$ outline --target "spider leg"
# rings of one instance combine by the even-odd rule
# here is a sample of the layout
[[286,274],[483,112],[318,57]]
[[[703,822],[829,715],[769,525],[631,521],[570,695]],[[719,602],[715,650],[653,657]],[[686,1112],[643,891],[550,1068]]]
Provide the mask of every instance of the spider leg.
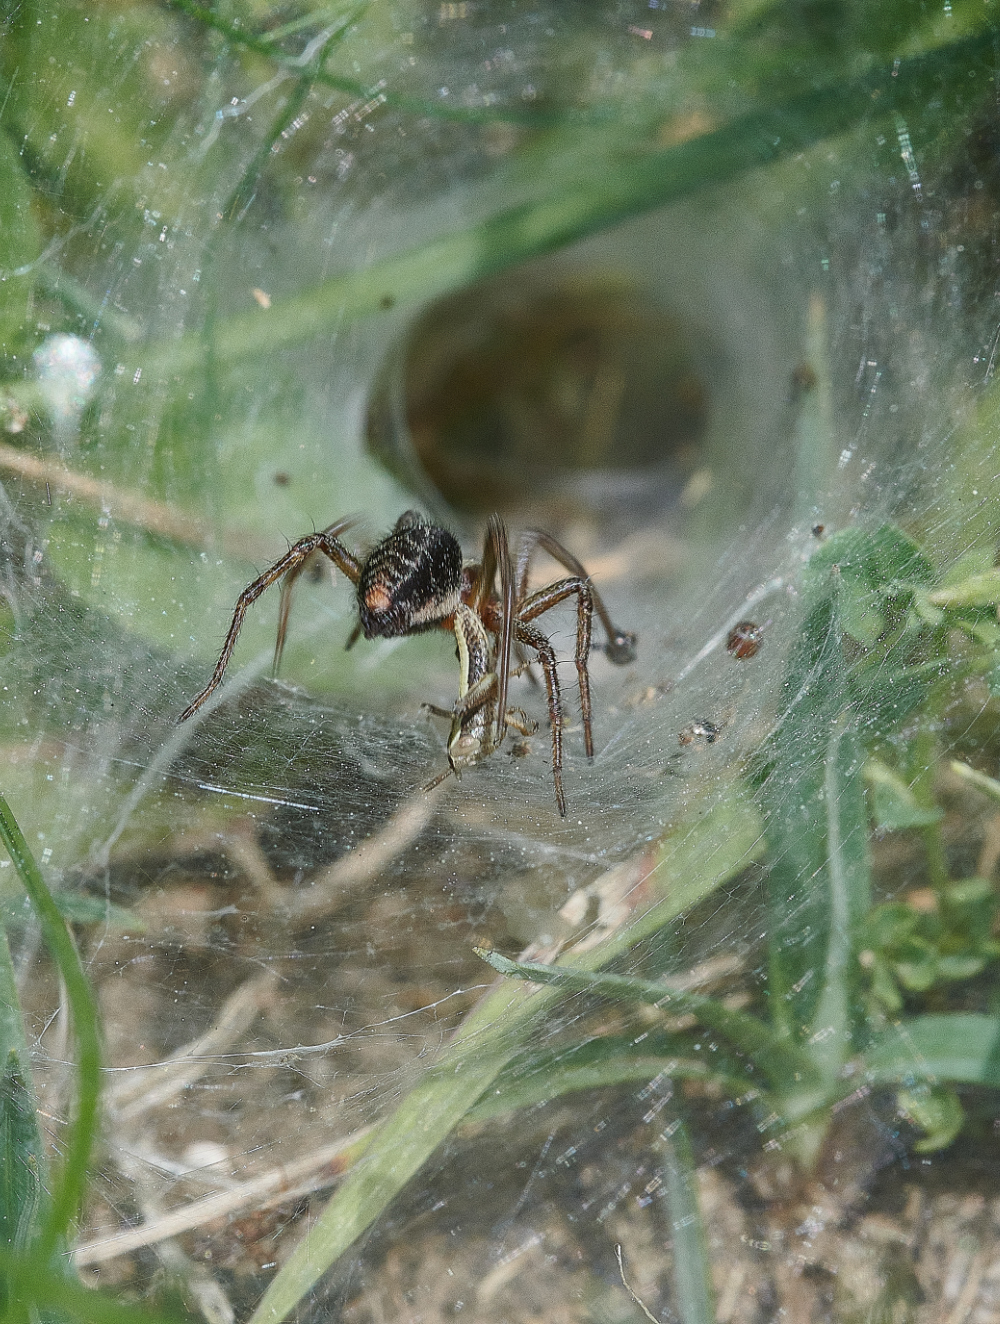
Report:
[[[446,714],[462,724],[477,712],[487,703],[494,699],[498,678],[494,672],[486,672],[456,703],[451,713]],[[491,741],[489,753],[495,748]]]
[[530,561],[535,551],[541,548],[573,575],[589,584],[595,610],[607,634],[607,642],[603,648],[610,661],[618,665],[628,664],[636,659],[636,635],[619,629],[613,623],[602,598],[594,586],[586,569],[578,559],[551,535],[542,530],[531,529],[522,534],[518,549],[515,592],[518,603],[526,597]]
[[494,669],[497,679],[496,728],[493,747],[499,747],[506,732],[502,715],[506,712],[508,687],[511,674],[511,656],[514,643],[515,585],[508,533],[501,517],[495,514],[489,520],[485,537],[482,560],[479,566],[473,568],[475,586],[471,606],[483,621],[495,615],[494,588],[498,573],[500,582],[500,596],[499,619],[494,625],[492,619],[489,626],[496,635]]
[[518,664],[516,671],[512,671],[511,675],[525,675],[532,686],[538,689],[539,683],[531,662],[527,657],[523,648],[519,642],[515,641],[515,654]]
[[291,603],[295,584],[307,566],[309,558],[307,557],[286,572],[281,584],[278,623],[272,667],[272,671],[275,675],[279,668],[286,640]]
[[445,769],[426,783],[421,788],[424,793],[430,792],[452,775],[459,776],[456,770],[450,763]]
[[[218,660],[209,683],[182,713],[178,721],[182,722],[194,715],[219,685],[229,664],[247,611],[270,586],[287,575],[297,578],[310,555],[317,550],[322,552],[355,584],[361,574],[358,561],[339,540],[338,535],[354,524],[354,519],[343,519],[321,531],[307,535],[292,545],[284,555],[243,590],[237,600],[230,625]],[[286,600],[282,605],[283,610],[276,653],[280,657],[287,620],[288,605]]]
[[453,716],[453,712],[431,703],[425,702],[420,705],[422,709],[434,716],[451,720]]
[[[279,668],[286,641],[292,598],[296,582],[308,566],[309,557],[307,556],[286,572],[281,588],[278,624],[272,670],[276,674]],[[342,570],[352,583],[357,583],[360,575],[360,567],[356,558],[339,543],[339,536],[356,522],[356,517],[349,517],[336,522],[322,531],[322,535],[337,543],[338,554],[334,554],[336,549],[320,543],[315,550],[326,554],[336,567]],[[350,648],[360,634],[360,625],[356,625],[346,647]]]
[[566,805],[562,782],[562,728],[561,695],[556,666],[555,652],[547,638],[539,631],[517,616],[514,621],[515,638],[535,652],[542,667],[546,690],[552,741],[552,765],[557,807],[561,817],[566,817]]
[[579,682],[581,711],[585,748],[588,759],[593,759],[592,708],[588,664],[591,643],[594,606],[592,589],[589,579],[574,577],[559,581],[530,595],[521,605],[518,612],[518,620],[527,624],[574,594],[577,598],[577,633],[575,661]]
[[[490,701],[496,680],[495,674],[485,677],[480,691],[476,693],[471,691],[462,699],[458,701],[454,709],[449,710],[428,702],[421,703],[421,708],[433,716],[454,721],[458,719],[460,724],[482,705]],[[524,736],[536,734],[539,724],[519,708],[508,707],[505,720],[505,726],[516,730]]]
[[515,730],[526,737],[536,734],[538,727],[538,723],[532,719],[521,709],[508,708],[505,720],[506,726]]
[[[322,531],[323,542],[317,547],[355,586],[359,582],[361,570],[360,562],[339,540],[341,534],[357,522],[357,517],[348,517],[335,522]],[[278,633],[276,640],[274,671],[278,668],[283,650],[292,595],[295,582],[308,563],[304,559],[299,565],[289,572],[282,586]],[[361,629],[359,622],[354,627],[345,647],[345,651],[350,648],[360,635]]]
[[515,598],[514,577],[508,535],[500,516],[493,515],[489,523],[487,536],[495,548],[499,569],[501,608],[501,628],[498,636],[494,666],[497,677],[497,745],[501,744],[505,731],[505,716],[507,709],[507,697],[511,668]]

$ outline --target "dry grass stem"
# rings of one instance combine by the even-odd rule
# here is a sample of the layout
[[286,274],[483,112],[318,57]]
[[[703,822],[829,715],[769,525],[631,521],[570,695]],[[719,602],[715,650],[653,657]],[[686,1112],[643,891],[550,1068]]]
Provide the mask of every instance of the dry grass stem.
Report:
[[222,854],[243,873],[256,892],[260,908],[279,915],[287,905],[288,892],[276,879],[265,854],[254,835],[254,825],[247,819],[225,829],[210,828],[178,834],[170,841],[170,854],[177,859],[202,855]]
[[623,1286],[635,1304],[652,1324],[658,1324],[656,1317],[652,1314],[628,1282],[625,1276],[622,1247],[619,1243],[615,1248],[621,1281]]
[[231,1188],[191,1202],[170,1211],[153,1221],[106,1238],[79,1246],[74,1253],[74,1261],[77,1267],[99,1264],[221,1219],[229,1218],[250,1206],[260,1210],[301,1197],[331,1184],[343,1174],[355,1156],[354,1152],[365,1141],[369,1128],[364,1128],[347,1137],[317,1149],[306,1157],[268,1170]]
[[[573,951],[578,954],[591,950],[620,930],[633,916],[638,905],[648,898],[644,885],[655,870],[655,860],[649,852],[643,851],[631,859],[613,867],[591,882],[573,892],[558,912],[560,919],[580,935],[572,941]],[[569,943],[561,939],[554,944],[530,944],[519,956],[520,960],[552,964]]]
[[410,797],[393,813],[380,831],[363,840],[352,850],[316,875],[308,892],[297,891],[283,903],[283,918],[293,924],[312,922],[324,918],[337,908],[349,890],[360,887],[374,879],[420,836],[436,813],[440,802],[447,792],[448,784],[443,783],[429,792],[419,791]]
[[180,1048],[165,1061],[135,1068],[116,1082],[106,1091],[105,1102],[118,1121],[128,1120],[163,1105],[194,1083],[208,1067],[213,1056],[228,1049],[250,1025],[272,996],[278,982],[277,974],[268,971],[245,982],[223,1004],[215,1023],[202,1035]]
[[955,1305],[946,1318],[943,1324],[965,1324],[978,1297],[987,1260],[986,1252],[980,1248],[973,1256],[968,1268],[964,1284]]
[[147,533],[200,549],[219,549],[232,555],[247,558],[258,554],[267,555],[270,545],[239,530],[223,530],[217,534],[212,525],[185,514],[172,505],[121,488],[68,468],[58,459],[36,455],[0,441],[0,468],[46,488],[46,503],[51,504],[52,494],[63,492],[96,508],[102,513],[131,525]]
[[118,489],[113,485],[69,469],[56,459],[38,456],[0,442],[0,468],[13,472],[32,482],[49,485],[52,491],[62,491],[98,507],[104,512],[150,532],[193,546],[205,547],[213,542],[210,526],[181,513],[168,504]]

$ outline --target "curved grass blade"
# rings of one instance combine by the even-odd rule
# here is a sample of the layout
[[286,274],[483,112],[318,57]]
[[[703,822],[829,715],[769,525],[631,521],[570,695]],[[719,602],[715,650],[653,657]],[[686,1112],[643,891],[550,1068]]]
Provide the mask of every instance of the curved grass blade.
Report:
[[824,777],[829,920],[823,981],[809,1037],[810,1058],[829,1082],[836,1078],[853,1050],[859,1022],[853,938],[862,917],[870,907],[871,895],[868,850],[868,825],[863,786],[863,757],[855,736],[840,722],[830,735]]
[[956,1013],[919,1016],[898,1022],[880,1034],[861,1060],[869,1080],[876,1084],[911,1084],[916,1081],[944,1082],[1000,1087],[1000,1017],[974,1013]]
[[[0,1077],[0,1248],[15,1254],[24,1254],[34,1244],[43,1207],[45,1159],[33,1094],[21,1068],[17,1051],[12,1048]],[[7,1318],[13,1304],[9,1282],[0,1271],[0,1317]]]
[[716,1317],[706,1236],[698,1201],[696,1170],[689,1138],[682,1116],[678,1115],[672,1125],[666,1128],[659,1140],[664,1157],[666,1196],[673,1237],[673,1273],[677,1313],[682,1324],[715,1324]]
[[0,1053],[6,1061],[12,1053],[16,1054],[24,1080],[30,1079],[30,1060],[14,970],[9,948],[5,924],[0,923]]
[[[253,1315],[249,1324],[277,1324],[298,1304],[326,1270],[369,1227],[479,1099],[484,1097],[515,1053],[521,1050],[561,990],[503,985],[491,992],[463,1023],[442,1060],[424,1076],[393,1113],[374,1129],[359,1157],[328,1205],[275,1277]],[[724,829],[720,832],[700,804],[694,805],[686,833],[679,828],[666,842],[660,860],[670,884],[659,889],[665,898],[651,906],[634,925],[627,925],[575,959],[580,967],[596,968],[617,956],[639,937],[671,921],[745,867],[761,850],[759,822],[744,800],[734,806],[725,801],[717,806]]]
[[[314,81],[335,91],[366,100],[380,90],[385,103],[399,109],[438,119],[474,124],[510,121],[537,126],[553,121],[554,116],[542,112],[510,107],[466,107],[447,104],[438,99],[407,96],[383,90],[356,78],[349,78],[321,69],[316,72]],[[258,36],[219,14],[217,8],[192,0],[166,0],[169,5],[224,36],[235,47],[245,49],[269,60],[278,68],[295,72],[300,66],[300,57],[290,56],[277,45],[275,31]],[[351,8],[345,8],[333,34],[338,40],[348,35],[350,28],[362,19],[369,7],[369,3],[361,3]]]
[[[554,251],[626,219],[805,150],[824,139],[848,130],[861,119],[908,98],[917,103],[967,85],[969,69],[992,58],[995,36],[991,26],[970,37],[902,61],[880,65],[852,81],[842,81],[801,94],[737,118],[718,129],[664,150],[625,151],[617,138],[605,152],[596,144],[589,167],[571,180],[557,166],[566,149],[566,136],[554,134],[549,150],[553,159],[535,161],[538,179],[550,179],[548,196],[499,212],[470,227],[349,274],[333,277],[304,293],[272,304],[265,317],[252,313],[217,325],[211,353],[220,366],[252,354],[270,353],[377,311],[390,299],[394,304],[433,298],[522,261]],[[167,376],[196,368],[206,351],[199,331],[153,349],[152,370]]]
[[[16,981],[5,930],[0,925],[0,1061],[6,1063],[0,1075],[0,1252],[22,1254],[35,1243],[40,1222],[47,1210],[48,1173],[44,1146],[38,1123],[36,1103],[31,1085],[30,1061]],[[12,1295],[7,1277],[0,1272],[0,1319],[11,1313]]]
[[690,1038],[650,1049],[647,1041],[638,1049],[633,1036],[606,1036],[568,1053],[564,1050],[524,1055],[527,1060],[514,1059],[494,1088],[480,1098],[464,1120],[476,1123],[549,1102],[568,1094],[631,1084],[646,1085],[657,1077],[711,1081],[732,1097],[747,1096],[747,1076],[736,1069],[720,1068],[714,1060],[710,1063],[692,1056]]
[[476,949],[478,954],[499,973],[575,992],[588,993],[616,1000],[649,1004],[676,1014],[693,1014],[705,1026],[724,1036],[732,1046],[748,1056],[769,1079],[773,1088],[779,1090],[790,1080],[810,1081],[816,1074],[812,1058],[783,1033],[776,1032],[754,1016],[705,995],[671,990],[656,982],[621,975],[607,974],[528,962],[514,962],[495,952]]
[[45,942],[63,979],[72,1014],[78,1049],[76,1114],[68,1132],[62,1168],[35,1248],[38,1256],[43,1263],[50,1256],[76,1216],[85,1185],[86,1171],[96,1129],[100,1062],[97,1008],[71,936],[5,798],[0,794],[0,838],[6,848],[37,915]]

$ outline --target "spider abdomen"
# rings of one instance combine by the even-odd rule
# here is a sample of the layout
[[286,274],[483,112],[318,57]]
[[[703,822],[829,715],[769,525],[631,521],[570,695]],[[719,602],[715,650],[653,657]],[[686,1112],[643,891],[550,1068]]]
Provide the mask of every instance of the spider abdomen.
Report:
[[435,627],[452,615],[459,603],[462,578],[462,553],[459,543],[449,531],[428,523],[414,512],[405,512],[390,535],[374,547],[362,567],[357,589],[358,608],[362,630],[366,638],[399,637]]

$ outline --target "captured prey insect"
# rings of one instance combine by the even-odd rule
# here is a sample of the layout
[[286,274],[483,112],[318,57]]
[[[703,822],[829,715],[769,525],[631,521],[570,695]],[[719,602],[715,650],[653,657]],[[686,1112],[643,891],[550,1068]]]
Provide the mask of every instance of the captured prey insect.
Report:
[[[608,637],[602,648],[611,661],[622,666],[634,660],[636,636],[617,629],[583,565],[551,535],[540,530],[525,531],[513,558],[504,522],[495,514],[488,523],[481,560],[464,562],[457,538],[412,510],[401,515],[391,533],[360,559],[340,539],[355,521],[349,517],[302,538],[240,593],[219,659],[208,684],[181,715],[180,722],[191,717],[219,685],[230,661],[247,610],[268,587],[282,580],[275,664],[279,663],[285,640],[293,587],[313,553],[323,553],[355,586],[359,618],[346,644],[349,649],[363,633],[366,639],[407,636],[439,628],[454,632],[460,666],[459,698],[452,711],[432,710],[452,720],[448,743],[449,768],[429,785],[485,760],[500,748],[509,728],[526,733],[534,729],[523,713],[506,705],[514,652],[520,659],[530,653],[542,668],[552,740],[552,765],[557,807],[563,817],[566,809],[562,780],[564,722],[555,650],[534,621],[567,599],[576,598],[577,624],[575,654],[585,751],[593,758],[592,708],[588,664],[595,611]],[[570,574],[530,593],[528,583],[531,558],[543,550]]]

